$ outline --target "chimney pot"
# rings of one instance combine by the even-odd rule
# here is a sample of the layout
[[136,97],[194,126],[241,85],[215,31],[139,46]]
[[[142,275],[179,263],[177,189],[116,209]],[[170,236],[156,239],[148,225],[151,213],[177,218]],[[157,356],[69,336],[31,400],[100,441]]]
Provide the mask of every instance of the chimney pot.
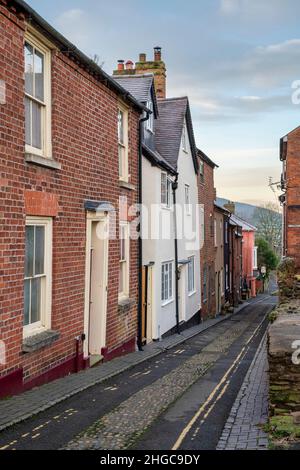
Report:
[[139,58],[139,62],[146,62],[146,54],[144,53],[140,53]]
[[118,60],[118,69],[119,71],[123,71],[124,69],[124,62],[126,61],[122,60]]
[[162,48],[158,46],[157,45],[154,49],[154,61],[161,61],[162,53],[161,55]]
[[224,204],[224,208],[228,210],[231,214],[235,215],[235,203],[231,201],[227,201],[229,202],[226,204]]
[[134,65],[132,61],[130,60],[129,59],[126,63],[126,70],[131,70],[133,69],[133,65]]

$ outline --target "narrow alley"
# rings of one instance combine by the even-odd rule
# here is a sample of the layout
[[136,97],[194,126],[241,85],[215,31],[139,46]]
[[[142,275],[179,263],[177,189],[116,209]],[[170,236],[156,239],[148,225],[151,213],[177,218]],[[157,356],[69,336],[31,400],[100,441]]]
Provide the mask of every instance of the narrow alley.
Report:
[[[236,314],[181,344],[100,384],[75,395],[23,422],[3,430],[0,435],[0,445],[1,449],[150,449],[154,447],[158,450],[187,449],[192,450],[217,449],[225,427],[233,406],[258,348],[264,337],[268,323],[268,315],[276,304],[276,297],[262,295],[246,305]],[[265,444],[263,440],[258,438],[256,444],[258,449]]]

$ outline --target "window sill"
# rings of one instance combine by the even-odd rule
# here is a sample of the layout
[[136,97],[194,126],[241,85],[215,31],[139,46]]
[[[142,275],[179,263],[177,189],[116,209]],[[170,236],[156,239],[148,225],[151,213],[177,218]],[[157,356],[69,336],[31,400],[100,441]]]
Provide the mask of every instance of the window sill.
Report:
[[51,345],[59,338],[60,334],[59,332],[51,330],[47,330],[40,333],[24,338],[23,341],[22,349],[23,353],[32,353],[38,351],[43,348],[47,347]]
[[53,159],[44,157],[29,153],[25,153],[25,161],[28,163],[43,167],[48,168],[55,170],[60,170],[61,168],[61,164]]
[[136,186],[134,184],[121,180],[119,180],[119,184],[120,188],[123,188],[131,191],[135,191],[136,190]]
[[169,300],[165,302],[164,302],[160,305],[163,307],[165,307],[174,302],[174,299],[170,299],[172,300]]
[[189,293],[188,292],[188,297],[192,297],[193,296],[198,292],[195,290],[193,291]]
[[122,298],[124,299],[119,299],[118,304],[118,309],[119,313],[123,313],[127,311],[136,303],[134,299],[126,298]]

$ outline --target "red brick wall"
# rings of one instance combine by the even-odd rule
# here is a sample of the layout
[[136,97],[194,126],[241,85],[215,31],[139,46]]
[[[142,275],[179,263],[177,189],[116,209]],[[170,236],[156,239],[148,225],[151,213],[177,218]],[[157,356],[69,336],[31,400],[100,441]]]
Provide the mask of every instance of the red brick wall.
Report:
[[[118,208],[119,195],[127,195],[129,205],[137,202],[138,176],[138,112],[130,109],[129,134],[129,171],[135,190],[120,189],[118,175],[117,118],[118,96],[61,53],[52,52],[52,134],[53,158],[62,164],[61,170],[57,171],[34,166],[24,162],[24,69],[23,56],[24,24],[0,5],[0,79],[5,80],[7,91],[7,103],[0,106],[0,180],[2,185],[0,195],[0,337],[7,345],[7,366],[0,368],[0,376],[23,366],[25,380],[32,379],[75,355],[75,337],[83,332],[84,303],[86,214],[84,208],[84,200],[106,200]],[[27,191],[46,192],[51,201],[58,200],[58,213],[53,222],[53,271],[52,328],[60,332],[60,339],[51,346],[32,354],[22,354],[23,288],[24,265],[25,199],[30,208]],[[130,276],[130,297],[136,302],[125,314],[118,311],[119,240],[110,240],[109,245],[109,267],[107,321],[107,348],[111,351],[136,337],[137,323],[138,280],[138,262],[137,241],[131,241]]]
[[300,187],[300,164],[299,160],[300,150],[300,129],[298,128],[288,135],[287,158],[286,181],[287,186],[286,201],[286,255],[295,258],[297,267],[300,268]]
[[214,235],[211,229],[211,224],[213,221],[215,196],[214,179],[214,169],[204,161],[204,179],[202,183],[200,176],[198,176],[198,184],[199,204],[204,204],[204,213],[205,235],[204,245],[200,252],[201,274],[201,282],[203,282],[204,265],[209,268],[207,272],[208,292],[208,297],[206,302],[203,302],[203,285],[201,289],[202,293],[202,317],[206,318],[210,316],[214,316],[216,312],[215,285],[215,263],[216,249],[214,245]]
[[253,257],[255,242],[255,232],[243,231],[243,276],[247,276],[247,279],[252,279],[253,277]]

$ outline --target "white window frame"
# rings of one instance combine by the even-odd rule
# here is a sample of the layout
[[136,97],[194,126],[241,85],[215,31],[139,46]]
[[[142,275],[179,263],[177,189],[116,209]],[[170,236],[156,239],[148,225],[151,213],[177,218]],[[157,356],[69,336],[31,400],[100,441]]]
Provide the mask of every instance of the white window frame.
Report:
[[191,215],[191,204],[190,189],[190,185],[186,184],[185,184],[185,210],[187,215]]
[[195,256],[190,256],[192,257],[188,257],[188,292],[189,296],[190,296],[196,293],[195,284]]
[[257,270],[258,268],[258,248],[259,247],[255,246],[253,252],[253,270]]
[[[174,301],[174,263],[173,261],[169,261],[167,262],[163,262],[161,268],[161,298],[162,306],[164,306]],[[166,266],[168,266],[168,270],[166,272]]]
[[224,274],[224,270],[222,266],[220,273],[220,280],[221,288],[221,292],[222,298],[225,294],[225,289]]
[[41,320],[35,323],[23,326],[23,337],[25,338],[42,332],[51,329],[51,319],[52,297],[52,250],[53,228],[53,223],[52,218],[46,217],[26,217],[26,226],[43,226],[45,230],[45,235],[44,246],[45,250],[44,257],[44,266],[45,280],[41,301]]
[[146,129],[152,133],[154,133],[154,111],[153,102],[149,100],[146,105],[147,105],[147,107],[151,112],[150,116],[149,114],[149,118],[146,122]]
[[[119,127],[119,112],[123,113],[123,141],[120,140],[119,129],[118,130],[118,146],[119,168],[119,180],[125,182],[129,182],[129,176],[128,172],[129,166],[128,159],[129,149],[128,151],[129,139],[128,135],[129,131],[129,114],[128,109],[124,104],[119,103],[118,110],[118,118],[117,123]],[[122,161],[120,161],[120,150],[123,156]]]
[[161,205],[165,208],[171,209],[172,189],[172,180],[171,180],[166,172],[161,172]]
[[[129,298],[129,287],[130,265],[130,223],[128,222],[120,221],[120,260],[119,258],[120,268],[119,275],[123,275],[123,289],[124,290],[120,291],[120,278],[119,281],[119,301],[121,301]],[[121,249],[122,231],[124,231],[125,248],[124,259],[121,259]],[[123,265],[121,274],[121,264]]]
[[44,43],[31,33],[28,30],[25,34],[24,49],[25,51],[25,43],[29,44],[44,56],[44,101],[41,101],[25,92],[25,97],[41,105],[42,112],[41,113],[41,128],[42,148],[39,149],[25,143],[25,153],[31,154],[51,159],[52,157],[52,140],[51,108],[51,49],[44,44]]

